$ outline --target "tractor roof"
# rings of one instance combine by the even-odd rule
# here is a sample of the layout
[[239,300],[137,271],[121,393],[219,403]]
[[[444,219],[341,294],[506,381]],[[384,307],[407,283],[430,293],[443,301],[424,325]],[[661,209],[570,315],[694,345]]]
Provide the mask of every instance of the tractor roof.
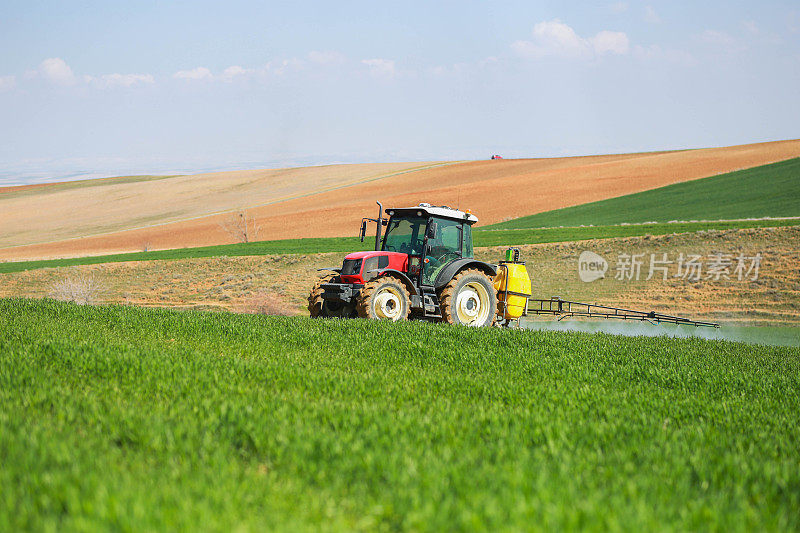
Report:
[[397,208],[390,208],[385,211],[391,216],[395,214],[409,214],[424,213],[430,216],[434,216],[466,222],[471,225],[477,222],[478,218],[473,214],[445,206],[433,206],[427,203],[420,203],[417,207]]

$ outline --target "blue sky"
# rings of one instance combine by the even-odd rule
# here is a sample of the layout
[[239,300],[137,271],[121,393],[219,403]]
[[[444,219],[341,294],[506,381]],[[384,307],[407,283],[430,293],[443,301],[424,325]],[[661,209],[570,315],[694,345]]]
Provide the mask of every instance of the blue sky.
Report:
[[495,152],[508,157],[537,157],[716,146],[800,137],[800,5],[796,1],[508,2],[201,2],[62,2],[2,0],[0,18],[0,185],[90,176],[177,172],[333,163],[487,158]]

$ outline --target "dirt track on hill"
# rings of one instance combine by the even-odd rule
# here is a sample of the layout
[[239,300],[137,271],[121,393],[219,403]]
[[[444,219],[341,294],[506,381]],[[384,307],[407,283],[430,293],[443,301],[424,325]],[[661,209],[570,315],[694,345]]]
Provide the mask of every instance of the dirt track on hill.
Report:
[[[250,209],[260,225],[259,239],[341,236],[356,234],[361,216],[374,216],[378,198],[386,206],[415,205],[422,201],[471,209],[480,219],[482,225],[540,212],[618,196],[800,156],[800,139],[720,148],[652,153],[544,159],[481,161],[462,163],[403,173]],[[179,222],[53,243],[0,249],[0,259],[11,260],[89,255],[130,251],[196,246],[233,242],[218,225],[227,215],[212,215]],[[140,203],[151,201],[142,196]]]

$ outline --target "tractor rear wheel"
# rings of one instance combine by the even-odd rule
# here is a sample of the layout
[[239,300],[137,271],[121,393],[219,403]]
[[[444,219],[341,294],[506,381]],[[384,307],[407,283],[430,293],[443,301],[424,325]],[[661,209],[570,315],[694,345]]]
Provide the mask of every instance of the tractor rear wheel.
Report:
[[342,302],[331,302],[322,298],[323,290],[321,286],[332,281],[336,274],[328,274],[317,280],[308,297],[308,310],[312,318],[331,318],[335,317],[348,318],[354,314],[354,310],[352,304],[348,305]]
[[381,319],[395,321],[407,319],[410,309],[410,295],[403,282],[393,276],[384,276],[368,281],[365,285],[357,299],[356,308],[359,317],[375,319]]
[[468,269],[458,273],[445,287],[440,293],[440,301],[443,320],[451,324],[459,324],[476,327],[491,326],[495,320],[497,301],[492,282],[486,274],[479,270],[473,269]]

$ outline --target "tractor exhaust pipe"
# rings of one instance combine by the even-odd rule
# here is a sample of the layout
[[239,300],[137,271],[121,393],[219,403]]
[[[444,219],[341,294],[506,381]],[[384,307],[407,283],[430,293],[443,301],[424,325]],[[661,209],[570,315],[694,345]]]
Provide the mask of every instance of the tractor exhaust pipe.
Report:
[[379,251],[381,247],[381,242],[380,244],[382,230],[383,218],[382,219],[383,207],[380,201],[376,201],[377,205],[379,206],[379,210],[377,220],[377,224],[375,244],[375,251]]

